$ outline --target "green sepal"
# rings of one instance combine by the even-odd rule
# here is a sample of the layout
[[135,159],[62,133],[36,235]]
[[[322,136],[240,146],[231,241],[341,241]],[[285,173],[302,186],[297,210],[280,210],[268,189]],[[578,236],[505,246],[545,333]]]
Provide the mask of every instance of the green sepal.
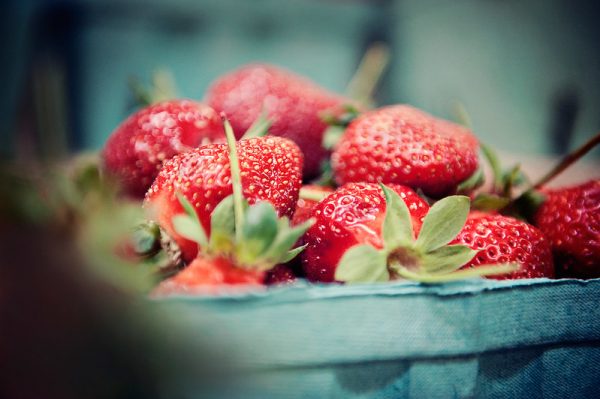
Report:
[[423,252],[430,252],[445,245],[455,238],[465,224],[470,208],[470,202],[468,197],[464,196],[449,196],[435,203],[430,209],[428,213],[425,217],[418,237],[415,243],[415,247]]
[[389,281],[390,277],[387,267],[387,257],[385,253],[369,245],[358,245],[349,249],[345,252],[337,266],[335,273],[335,280],[348,283],[359,283],[380,282]]
[[488,163],[492,172],[493,179],[492,184],[494,192],[500,192],[502,189],[502,172],[501,165],[496,153],[492,149],[492,148],[483,143],[480,143],[480,147],[484,156]]
[[502,209],[506,207],[510,202],[509,198],[499,196],[494,194],[480,193],[475,198],[472,203],[473,210],[474,209],[485,211],[497,211]]
[[196,212],[192,204],[188,201],[186,197],[179,193],[177,193],[177,197],[186,215],[179,214],[174,216],[172,221],[175,231],[184,237],[194,241],[204,248],[208,247],[208,240],[207,235],[199,220]]
[[423,255],[421,259],[421,268],[427,273],[443,274],[453,272],[457,270],[461,267],[466,264],[474,258],[478,251],[472,249],[465,245],[456,244],[458,245],[449,245],[442,247]]
[[211,231],[209,239],[209,249],[211,252],[224,253],[228,253],[232,251],[234,245],[235,223],[233,199],[233,195],[230,195],[225,198],[216,206],[211,215]]
[[520,164],[517,164],[502,174],[502,192],[504,197],[511,199],[512,197],[513,188],[526,181],[527,179],[523,172],[522,172]]
[[289,262],[302,252],[307,246],[309,244],[304,244],[304,245],[294,248],[288,251],[287,252],[281,259],[280,263],[285,263]]
[[330,158],[328,157],[322,161],[320,166],[320,170],[321,174],[318,179],[316,179],[313,183],[318,185],[325,186],[335,187],[335,183]]
[[531,223],[540,206],[546,201],[547,197],[541,192],[534,190],[527,190],[512,202],[505,210],[506,213],[518,218],[527,220]]
[[187,215],[181,214],[173,216],[172,221],[173,227],[176,232],[180,235],[185,238],[193,241],[200,245],[201,247],[206,248],[207,246],[206,235],[201,225],[200,225],[190,217]]
[[483,171],[481,168],[478,168],[470,177],[458,185],[456,191],[457,194],[467,194],[471,192],[482,185],[483,185],[485,179]]
[[132,234],[132,238],[135,254],[142,256],[152,256],[159,252],[160,248],[160,239],[161,235],[159,225],[153,222],[147,222],[149,223],[144,223],[135,227]]
[[325,130],[323,134],[322,145],[324,148],[329,150],[333,149],[345,132],[346,128],[345,126],[335,125],[329,125]]
[[344,112],[338,115],[335,115],[330,112],[326,112],[321,115],[321,120],[328,125],[323,134],[322,145],[324,148],[329,150],[333,149],[345,132],[346,127],[361,113],[353,104],[344,104],[342,107]]
[[278,232],[278,219],[276,211],[269,202],[260,202],[249,207],[246,213],[242,231],[242,238],[240,242],[237,242],[237,253],[239,260],[243,263],[252,263],[257,259],[266,251],[275,238]]
[[258,117],[246,131],[242,137],[242,139],[246,139],[254,137],[262,137],[268,134],[268,131],[272,124],[271,120],[268,119],[268,115],[267,110],[263,109]]
[[383,184],[380,184],[384,194],[386,202],[386,212],[383,227],[383,239],[385,248],[389,250],[402,246],[412,247],[414,239],[414,235],[411,216],[408,208],[405,203],[397,193]]
[[277,235],[270,246],[261,258],[264,259],[269,260],[273,263],[284,263],[283,259],[287,258],[288,252],[303,234],[315,223],[315,219],[312,218],[301,224],[294,227],[289,227],[289,220],[285,217],[279,219],[279,230]]
[[516,271],[521,267],[516,264],[499,264],[497,265],[482,265],[467,269],[459,270],[450,273],[442,274],[416,273],[404,267],[399,267],[394,271],[401,277],[410,280],[425,283],[438,283],[462,280],[473,278],[478,278],[491,275],[499,275],[511,273]]

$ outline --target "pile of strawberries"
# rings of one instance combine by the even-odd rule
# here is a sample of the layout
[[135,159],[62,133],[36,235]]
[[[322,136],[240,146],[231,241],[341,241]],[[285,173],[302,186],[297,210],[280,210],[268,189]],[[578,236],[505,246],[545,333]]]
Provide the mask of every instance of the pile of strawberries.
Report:
[[[211,85],[203,103],[187,100],[171,100],[153,104],[134,113],[112,133],[103,151],[103,170],[118,180],[124,195],[143,199],[148,219],[160,227],[159,240],[177,271],[157,285],[154,295],[206,292],[227,285],[254,285],[290,282],[301,276],[312,282],[372,282],[405,279],[431,283],[482,276],[499,279],[572,277],[579,278],[600,277],[600,178],[575,187],[547,190],[531,185],[516,197],[510,188],[516,180],[495,181],[490,191],[481,193],[480,143],[469,128],[437,117],[405,104],[369,110],[288,71],[266,65],[250,65],[223,76]],[[336,124],[344,132],[332,146],[322,145],[329,124]],[[319,179],[323,164],[331,176]]]

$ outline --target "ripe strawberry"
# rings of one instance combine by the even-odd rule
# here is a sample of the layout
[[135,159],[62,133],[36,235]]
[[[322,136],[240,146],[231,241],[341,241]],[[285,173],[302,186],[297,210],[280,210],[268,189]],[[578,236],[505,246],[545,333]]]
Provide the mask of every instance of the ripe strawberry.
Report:
[[222,124],[219,115],[211,108],[203,104],[188,100],[172,100],[155,104],[142,109],[133,114],[117,127],[108,140],[103,151],[104,168],[110,174],[115,176],[121,184],[125,192],[135,197],[142,198],[156,177],[164,161],[179,153],[188,151],[202,144],[225,140]]
[[297,143],[304,155],[304,179],[310,179],[319,173],[321,163],[328,153],[322,147],[323,133],[327,126],[318,116],[324,111],[339,107],[347,100],[329,92],[303,77],[271,65],[251,64],[224,75],[213,83],[206,96],[207,103],[217,110],[227,114],[238,137],[249,128],[265,108],[272,124],[269,130],[270,134],[288,138]]
[[[160,296],[175,294],[204,293],[216,293],[219,287],[226,285],[232,286],[263,284],[268,276],[270,282],[282,281],[286,274],[285,266],[275,266],[291,261],[304,247],[290,249],[311,224],[311,220],[299,226],[291,227],[288,217],[279,218],[273,205],[267,201],[262,201],[252,205],[248,205],[248,199],[243,196],[242,181],[250,160],[247,155],[257,155],[248,150],[248,143],[243,142],[236,146],[235,139],[230,125],[225,121],[230,178],[230,189],[233,193],[221,201],[211,213],[209,223],[211,230],[208,234],[200,215],[208,213],[205,207],[198,211],[182,193],[177,196],[181,209],[185,212],[174,215],[171,222],[174,229],[179,235],[196,243],[199,249],[198,256],[182,272],[163,282],[155,290],[153,295]],[[272,166],[285,176],[287,167],[295,167],[298,181],[301,165],[293,165],[291,161],[283,159],[283,164]],[[281,144],[277,149],[282,150],[281,143],[288,143],[294,148],[294,144],[282,138],[269,138],[263,140]],[[262,142],[263,157],[274,150]],[[281,154],[277,154],[274,160],[281,160]],[[264,183],[263,189],[268,190],[268,183]],[[236,147],[244,150],[239,155]],[[210,178],[217,178],[213,173]],[[253,174],[257,172],[251,168]]]
[[291,267],[285,264],[281,264],[276,266],[272,269],[267,272],[265,279],[265,284],[269,285],[290,284],[296,282],[296,275]]
[[156,297],[172,295],[173,294],[190,294],[213,293],[217,290],[219,286],[228,285],[262,285],[264,281],[266,272],[262,270],[241,268],[236,266],[230,259],[223,257],[208,258],[200,256],[192,261],[186,268],[172,277],[163,281],[153,290],[152,295]]
[[319,203],[319,201],[335,190],[330,187],[311,184],[312,185],[304,185],[300,190],[300,195],[296,207],[292,221],[292,225],[298,225],[308,220],[312,215],[313,208]]
[[555,274],[549,239],[545,237],[543,233],[533,226],[525,222],[510,217],[497,214],[489,214],[475,211],[470,213],[465,225],[453,243],[466,245],[474,250],[478,251],[477,255],[462,268],[470,268],[482,265],[512,263],[519,263],[522,268],[510,274],[491,276],[495,279],[515,279],[544,277],[553,278]]
[[[211,214],[217,205],[226,197],[232,194],[231,171],[227,144],[207,144],[192,151],[178,155],[166,162],[146,196],[146,206],[154,213],[153,217],[181,247],[184,261],[189,262],[196,256],[198,249],[197,244],[182,237],[174,231],[171,221],[173,216],[184,211],[175,193],[179,193],[192,203],[204,229],[209,235],[211,230]],[[274,206],[279,216],[291,217],[294,211],[301,183],[302,154],[297,146],[289,140],[278,137],[258,137],[240,141],[236,144],[241,170],[241,181],[244,196],[250,204],[262,201],[268,201]]]
[[405,105],[395,105],[364,113],[351,122],[332,154],[332,164],[335,180],[339,185],[351,182],[379,182],[405,185],[415,189],[420,188],[427,195],[438,197],[455,191],[458,184],[469,178],[478,169],[478,141],[468,129],[453,123],[432,116],[415,108]]
[[534,216],[535,225],[549,238],[554,253],[559,275],[565,277],[592,278],[600,277],[600,180],[593,180],[577,186],[548,191],[546,199]]
[[[383,221],[385,216],[386,204],[382,190],[376,183],[351,183],[340,188],[317,204],[313,212],[316,222],[307,232],[304,237],[304,242],[308,244],[302,255],[303,268],[307,278],[312,281],[333,282],[336,269],[341,258],[348,249],[358,244],[369,244],[379,249],[384,245],[381,236]],[[412,189],[397,185],[392,185],[393,190],[400,195],[410,210],[413,227],[417,232],[420,228],[421,223],[429,208],[425,201],[418,196]]]

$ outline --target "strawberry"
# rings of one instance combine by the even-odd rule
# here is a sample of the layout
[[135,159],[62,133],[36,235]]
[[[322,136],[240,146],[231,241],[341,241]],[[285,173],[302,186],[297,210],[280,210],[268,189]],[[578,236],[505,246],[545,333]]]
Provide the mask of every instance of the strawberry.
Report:
[[234,263],[227,257],[220,257],[208,258],[203,256],[199,256],[192,261],[186,268],[172,277],[161,282],[153,291],[152,295],[156,297],[166,296],[174,294],[188,294],[215,293],[218,287],[225,285],[262,285],[265,278],[265,271],[254,269],[247,269],[236,267]]
[[534,216],[534,224],[549,238],[554,253],[559,275],[564,277],[593,278],[600,277],[600,178],[576,186],[554,190],[547,191],[545,200]]
[[478,141],[468,129],[448,121],[436,118],[418,109],[405,105],[394,105],[367,112],[352,121],[336,147],[332,155],[332,164],[335,180],[339,185],[351,182],[379,182],[405,185],[415,189],[421,189],[425,194],[435,197],[439,197],[455,191],[458,185],[474,174],[478,168]]
[[371,183],[353,183],[342,187],[319,203],[313,212],[316,222],[305,234],[306,249],[302,258],[307,277],[311,280],[327,282],[336,281],[349,283],[386,281],[400,279],[407,279],[429,283],[434,283],[487,275],[511,272],[517,268],[513,265],[489,265],[470,270],[457,270],[473,259],[478,252],[462,244],[448,245],[462,229],[469,211],[469,198],[464,196],[450,196],[439,201],[430,207],[409,188],[397,185],[389,187],[381,184],[381,188]]
[[[211,228],[211,213],[221,201],[232,193],[231,171],[228,144],[217,143],[205,145],[199,148],[176,156],[166,162],[146,196],[145,205],[150,211],[153,217],[179,245],[185,261],[190,262],[198,252],[197,244],[178,235],[171,223],[173,216],[183,211],[175,193],[179,193],[192,203],[204,229],[210,234]],[[301,184],[302,155],[299,149],[292,141],[278,137],[256,137],[237,142],[237,149],[241,171],[241,183],[244,195],[250,204],[268,200],[275,208],[279,216],[292,217]]]
[[[161,296],[175,294],[204,293],[216,293],[221,286],[243,286],[282,282],[286,278],[285,267],[280,265],[293,259],[304,247],[289,249],[308,228],[314,220],[309,220],[301,225],[292,227],[287,216],[279,218],[273,204],[267,201],[261,201],[249,206],[248,198],[244,198],[242,185],[244,165],[249,162],[248,158],[237,153],[233,132],[230,125],[225,121],[229,167],[230,187],[232,194],[220,201],[210,215],[209,225],[211,231],[208,233],[200,216],[207,212],[205,207],[198,209],[181,192],[176,195],[183,213],[172,215],[171,226],[178,235],[196,243],[199,249],[197,255],[183,271],[164,281],[154,290],[153,296]],[[282,174],[286,167],[290,167],[291,162],[287,160],[280,166]],[[275,142],[289,143],[289,141],[279,138],[268,138]],[[268,146],[263,146],[263,155],[274,150]],[[295,164],[296,174],[300,174],[300,166]],[[239,145],[239,149],[247,149],[242,141]]]
[[285,264],[281,264],[276,266],[272,269],[267,272],[265,279],[265,284],[269,285],[290,284],[296,282],[296,275],[293,269],[289,266]]
[[335,190],[332,187],[310,184],[302,186],[292,221],[292,225],[297,225],[302,223],[309,219],[312,215],[312,211],[319,201]]
[[188,151],[205,143],[225,140],[221,121],[218,114],[211,108],[203,104],[188,100],[172,100],[159,103],[143,108],[130,116],[116,128],[107,141],[102,153],[105,171],[116,177],[125,192],[134,197],[142,198],[156,177],[164,161],[179,153]]
[[[316,218],[316,222],[307,232],[304,238],[304,242],[309,244],[302,255],[303,268],[307,278],[312,281],[333,282],[336,268],[343,254],[350,248],[358,244],[368,243],[377,248],[381,248],[383,244],[381,234],[386,205],[383,193],[377,184],[369,183],[351,183],[326,196],[314,209],[312,215]],[[418,231],[425,215],[430,207],[412,189],[397,185],[392,185],[393,190],[401,196],[409,208],[414,229]]]
[[496,279],[515,279],[544,277],[553,278],[555,274],[553,261],[549,241],[540,230],[529,224],[511,217],[498,214],[492,214],[474,211],[470,213],[462,230],[452,243],[465,245],[479,252],[464,268],[476,267],[481,265],[515,263],[520,265],[520,269],[510,274],[491,276]]
[[321,162],[327,157],[327,152],[322,146],[323,133],[327,126],[318,116],[324,112],[341,106],[346,100],[318,86],[305,78],[274,66],[261,64],[251,64],[222,76],[211,85],[206,96],[206,102],[218,111],[225,112],[231,121],[234,131],[240,134],[248,129],[264,109],[267,113],[272,124],[269,131],[272,135],[286,137],[297,143],[304,155],[304,178],[309,179],[317,175],[320,170]]

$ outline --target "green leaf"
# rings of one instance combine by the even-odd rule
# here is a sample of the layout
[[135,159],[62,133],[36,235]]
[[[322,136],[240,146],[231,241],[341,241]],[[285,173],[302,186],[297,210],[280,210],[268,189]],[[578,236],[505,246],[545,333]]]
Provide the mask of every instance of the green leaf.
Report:
[[293,259],[305,249],[308,244],[307,244],[300,246],[293,249],[289,250],[285,256],[281,258],[280,263],[286,263],[292,260]]
[[517,184],[520,176],[523,177],[523,175],[520,168],[520,164],[516,164],[502,176],[502,187],[504,196],[508,198],[512,198],[512,190]]
[[237,243],[239,246],[243,257],[246,262],[259,257],[263,254],[266,249],[270,247],[278,232],[278,217],[273,205],[268,202],[264,201],[249,207],[246,213],[242,231],[242,241]]
[[344,133],[346,128],[343,126],[336,125],[332,125],[327,127],[323,135],[322,146],[326,149],[333,149]]
[[216,206],[211,215],[211,235],[217,232],[233,236],[235,229],[235,222],[233,200],[233,196],[231,194],[225,198]]
[[282,263],[288,252],[303,234],[314,224],[315,220],[312,218],[301,224],[292,228],[290,228],[288,219],[284,217],[279,220],[279,231],[277,236],[270,247],[262,258],[270,260],[274,263]]
[[133,239],[135,251],[138,255],[150,256],[158,252],[160,248],[160,229],[156,223],[148,222],[150,223],[145,223],[136,227],[133,232]]
[[468,197],[464,196],[449,196],[435,203],[430,209],[424,220],[419,236],[416,241],[415,246],[423,252],[429,252],[443,246],[455,238],[465,224],[469,211],[470,202]]
[[434,274],[413,272],[403,267],[400,267],[395,271],[403,278],[424,283],[443,283],[453,281],[475,278],[492,275],[499,275],[511,273],[517,271],[520,266],[516,264],[497,264],[495,265],[481,265],[473,268],[460,270],[445,274]]
[[211,215],[211,231],[209,241],[209,250],[219,253],[224,253],[228,252],[232,249],[235,232],[235,220],[234,213],[233,196],[231,195],[224,199],[216,206]]
[[243,135],[242,139],[246,139],[254,137],[262,137],[268,134],[268,129],[271,127],[272,123],[268,118],[268,113],[264,108],[259,116],[247,130]]
[[473,250],[464,245],[449,245],[437,249],[421,256],[421,268],[427,273],[443,274],[453,272],[469,262],[474,258],[478,251]]
[[492,194],[481,193],[476,196],[472,203],[472,207],[475,209],[485,211],[493,211],[500,210],[506,207],[510,203],[510,199],[496,195]]
[[482,169],[478,168],[470,177],[458,185],[457,190],[456,190],[458,194],[467,194],[479,187],[484,183],[484,174]]
[[370,282],[381,282],[389,280],[389,273],[387,269],[386,258],[386,254],[369,245],[357,245],[346,251],[339,262],[335,272],[335,280],[349,283]]
[[202,226],[187,215],[179,214],[180,215],[175,215],[172,219],[173,226],[176,232],[180,235],[199,244],[201,247],[206,248],[207,246],[207,241],[206,234]]
[[[177,216],[184,216],[182,215],[176,215],[173,219],[173,224],[176,231],[185,237],[193,240],[198,243],[201,247],[206,248],[208,245],[208,239],[195,210],[192,204],[188,201],[186,197],[180,193],[177,193],[177,197],[185,213],[190,220],[186,222],[179,222],[182,228],[184,233],[178,231],[175,223],[175,219],[183,220],[184,219]],[[196,225],[196,227],[192,227],[186,226],[191,223]],[[183,234],[192,234],[192,239]]]
[[482,151],[484,156],[488,163],[492,171],[493,179],[493,184],[494,190],[498,192],[502,189],[501,185],[502,175],[502,171],[500,162],[495,152],[492,148],[480,142],[480,147]]
[[408,208],[400,196],[393,190],[382,184],[380,184],[385,196],[386,204],[386,212],[383,227],[383,238],[386,249],[393,249],[402,246],[412,246],[414,239],[414,235],[411,216]]

